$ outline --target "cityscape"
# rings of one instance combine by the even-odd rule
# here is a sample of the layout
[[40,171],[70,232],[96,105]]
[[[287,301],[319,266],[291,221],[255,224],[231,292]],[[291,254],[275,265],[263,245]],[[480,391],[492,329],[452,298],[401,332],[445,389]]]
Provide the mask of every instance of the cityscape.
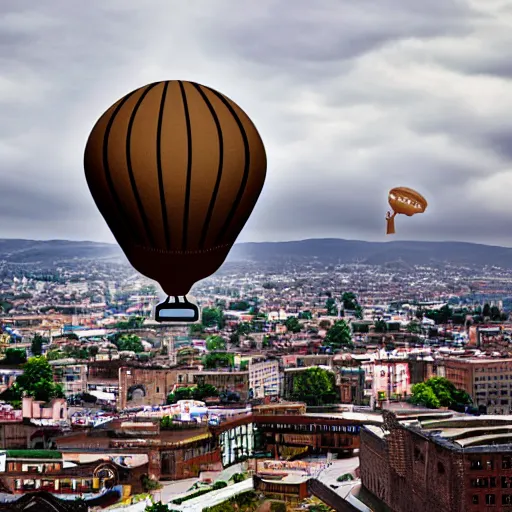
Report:
[[510,235],[512,168],[511,3],[503,0],[257,0],[110,0],[79,2],[67,0],[1,0],[0,11],[0,512],[512,512],[512,239]]
[[209,511],[238,510],[390,510],[400,512],[424,510],[424,503],[436,510],[473,511],[512,506],[510,445],[512,432],[512,321],[511,269],[491,265],[493,248],[489,248],[489,265],[478,267],[432,261],[431,265],[400,260],[374,264],[347,261],[320,247],[317,256],[300,255],[285,265],[286,254],[261,259],[258,251],[243,247],[215,274],[197,284],[191,292],[201,306],[200,322],[189,324],[157,323],[153,316],[159,285],[135,272],[113,247],[82,243],[80,258],[73,258],[63,242],[3,241],[1,278],[0,451],[1,510],[24,510],[36,499],[64,511],[67,502],[77,509]]

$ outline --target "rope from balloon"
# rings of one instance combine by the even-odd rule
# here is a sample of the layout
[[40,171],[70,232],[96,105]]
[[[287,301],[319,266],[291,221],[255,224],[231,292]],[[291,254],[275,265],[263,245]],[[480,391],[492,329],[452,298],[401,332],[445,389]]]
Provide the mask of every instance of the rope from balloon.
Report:
[[386,215],[387,225],[387,230],[386,234],[395,234],[395,223],[394,219],[398,212],[394,212],[388,211]]
[[162,302],[155,307],[155,321],[159,322],[180,323],[184,322],[191,323],[198,321],[199,317],[199,307],[191,300],[185,296],[173,296],[171,301],[171,296],[168,296],[166,300]]

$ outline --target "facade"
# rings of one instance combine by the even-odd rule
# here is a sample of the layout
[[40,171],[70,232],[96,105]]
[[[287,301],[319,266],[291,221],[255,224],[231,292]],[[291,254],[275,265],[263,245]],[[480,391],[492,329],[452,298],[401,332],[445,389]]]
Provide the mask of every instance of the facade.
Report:
[[119,465],[111,461],[98,461],[82,464],[73,464],[67,468],[60,452],[39,450],[8,450],[0,455],[0,485],[4,491],[13,494],[23,494],[36,491],[46,491],[59,495],[74,494],[78,496],[85,494],[93,495],[99,494],[105,489],[110,489],[119,484],[130,485],[133,491],[141,491],[140,477],[147,469],[147,464],[134,470]]
[[119,372],[119,393],[117,403],[118,409],[142,405],[153,405],[166,403],[167,396],[177,388],[195,386],[201,383],[212,385],[220,391],[232,391],[238,393],[241,400],[247,400],[249,393],[249,371],[200,371],[188,368],[157,369],[144,367],[120,367]]
[[266,361],[254,363],[250,362],[249,367],[249,389],[252,390],[252,398],[258,399],[267,396],[279,396],[280,380],[279,363],[276,359],[270,361]]
[[399,417],[386,410],[384,427],[366,426],[361,429],[360,470],[362,485],[378,499],[395,512],[417,512],[435,510],[450,512],[474,512],[512,509],[512,417],[487,416],[473,417],[449,412],[427,414],[423,420],[420,416],[404,415]]
[[410,393],[411,386],[409,368],[408,362],[403,360],[386,360],[377,360],[363,365],[365,372],[365,379],[371,380],[371,394],[374,400],[380,400],[399,399],[407,397]]
[[491,414],[510,414],[512,410],[512,401],[510,393],[512,389],[512,358],[500,359],[495,358],[483,359],[452,359],[446,358],[443,362],[445,377],[454,383],[456,387],[463,389],[470,395],[475,405],[482,413]]
[[83,364],[79,364],[67,363],[63,361],[52,361],[54,378],[55,382],[61,384],[67,397],[84,393],[88,391],[87,382],[87,365]]

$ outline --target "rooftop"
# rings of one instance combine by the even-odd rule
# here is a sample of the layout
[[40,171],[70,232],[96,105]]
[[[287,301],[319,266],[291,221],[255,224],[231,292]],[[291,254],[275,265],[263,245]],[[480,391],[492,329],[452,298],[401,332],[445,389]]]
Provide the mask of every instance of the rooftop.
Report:
[[[489,415],[475,416],[446,411],[443,417],[433,417],[432,413],[420,413],[397,416],[398,421],[402,426],[435,443],[453,451],[480,452],[512,451],[512,415]],[[389,433],[384,426],[379,426],[375,425],[365,425],[365,429],[381,439],[385,439]]]

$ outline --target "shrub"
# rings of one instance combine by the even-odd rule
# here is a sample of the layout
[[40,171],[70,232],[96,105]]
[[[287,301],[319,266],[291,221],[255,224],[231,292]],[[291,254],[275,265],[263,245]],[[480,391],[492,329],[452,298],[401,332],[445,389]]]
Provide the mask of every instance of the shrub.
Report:
[[228,486],[228,484],[224,481],[218,481],[214,483],[212,487],[212,490],[216,490],[224,488]]
[[286,512],[287,510],[286,505],[284,502],[280,501],[273,501],[272,503],[271,501],[270,511],[273,512]]
[[337,480],[339,482],[351,481],[354,480],[353,474],[347,473],[338,477]]
[[232,479],[234,483],[239,483],[245,480],[246,478],[244,474],[242,473],[236,473],[230,478]]

